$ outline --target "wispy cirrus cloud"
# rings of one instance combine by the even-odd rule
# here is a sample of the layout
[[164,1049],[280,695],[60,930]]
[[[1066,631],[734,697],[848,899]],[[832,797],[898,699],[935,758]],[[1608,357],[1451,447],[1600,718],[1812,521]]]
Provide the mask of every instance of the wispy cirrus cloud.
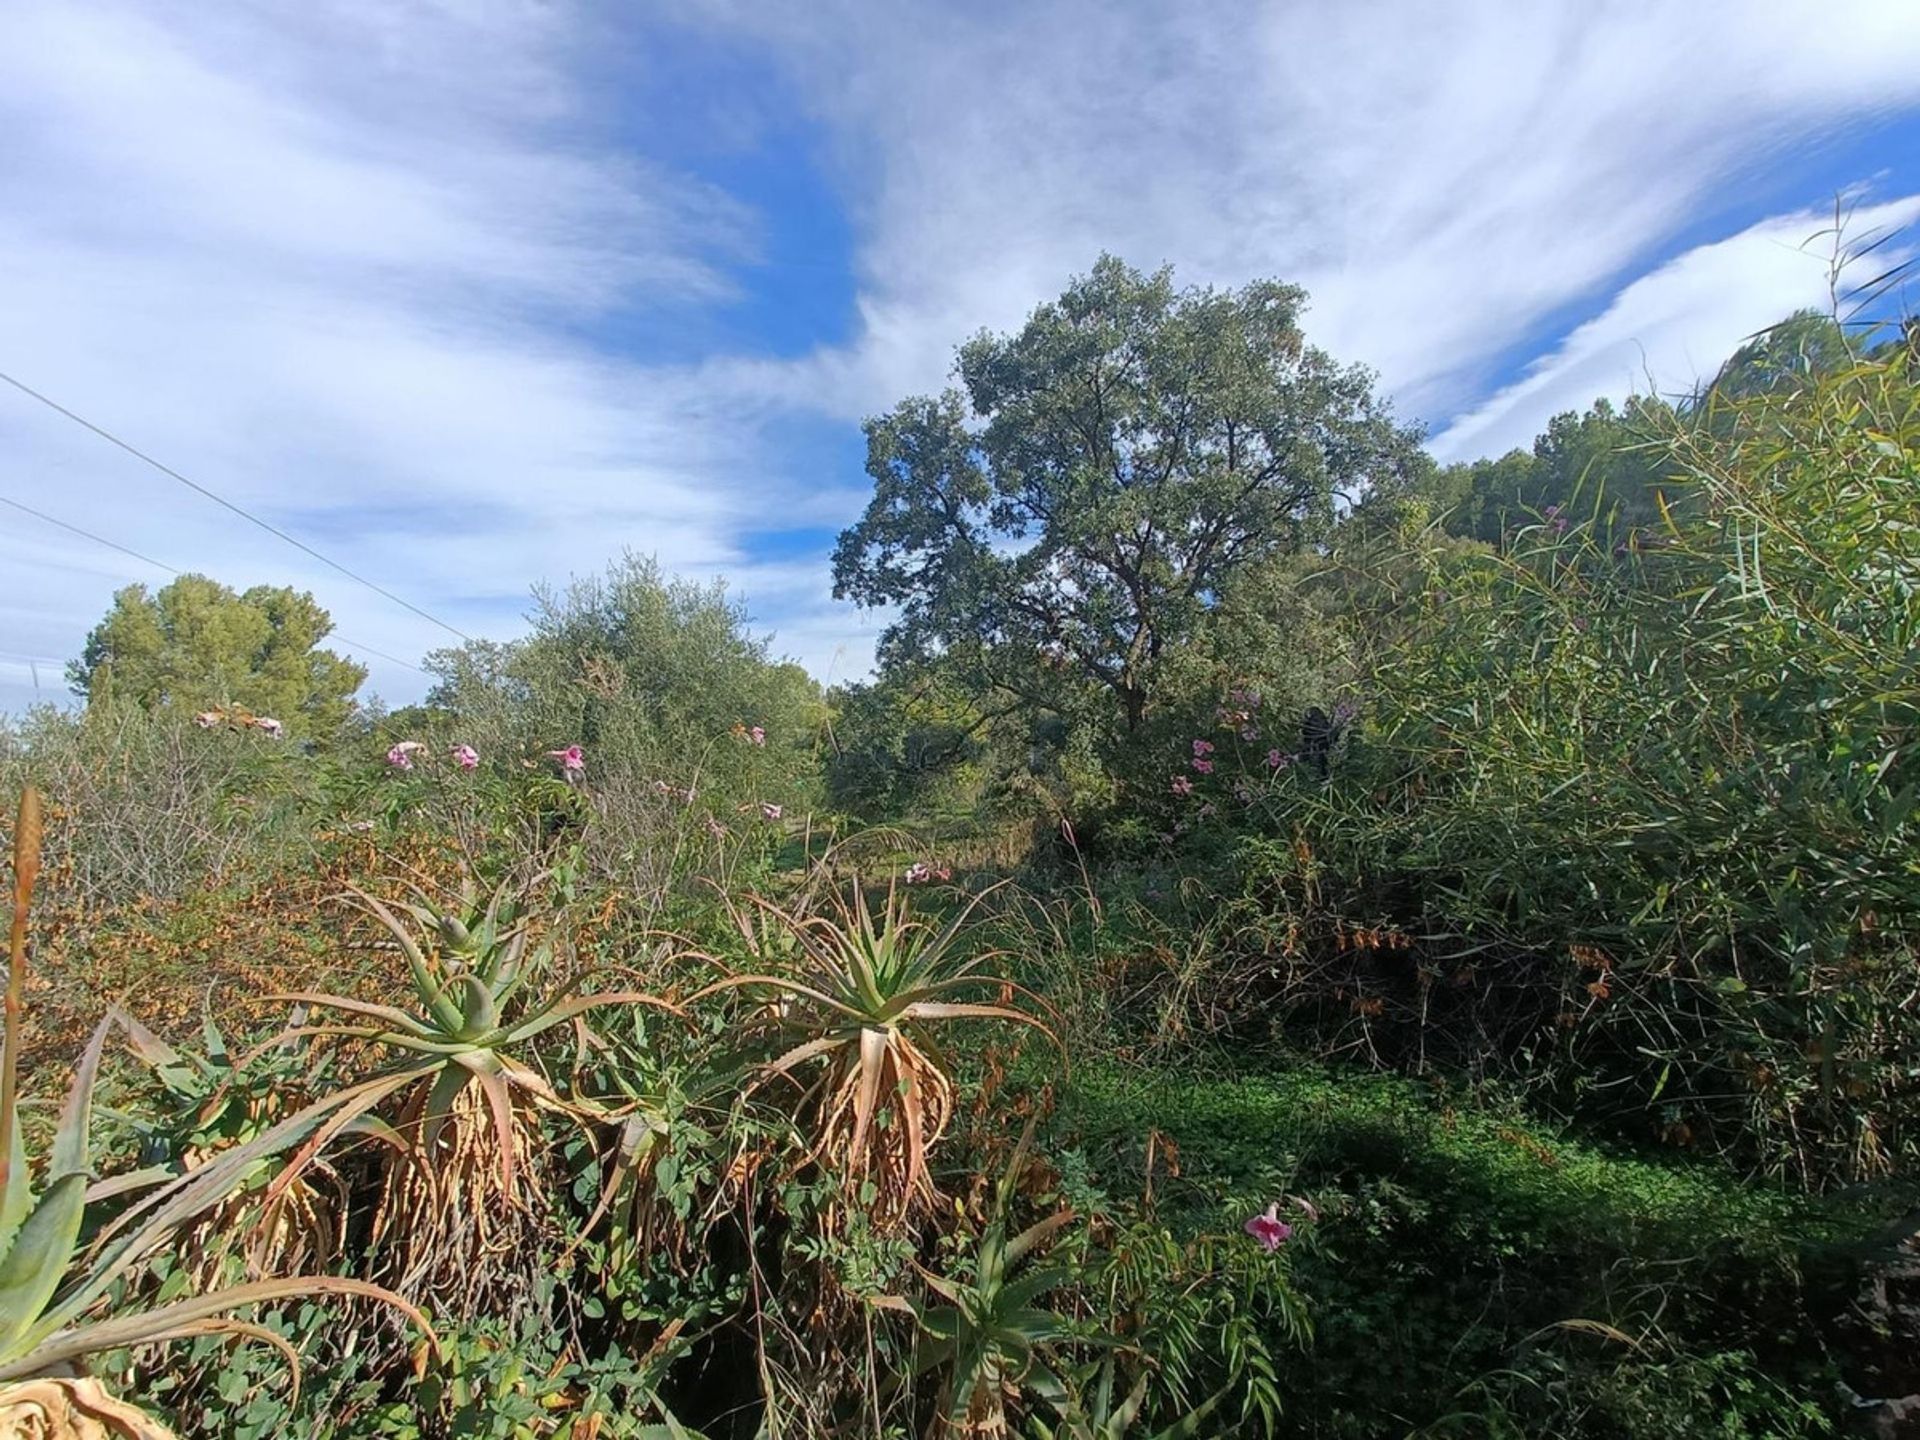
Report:
[[1275,274],[1310,288],[1314,338],[1378,369],[1404,410],[1439,423],[1474,402],[1513,345],[1554,339],[1539,328],[1667,251],[1703,220],[1767,189],[1769,170],[1867,118],[1920,106],[1920,27],[1902,0],[1812,8],[1789,1],[1563,6],[1488,0],[1444,7],[1394,0],[1340,6],[1200,4],[1124,12],[1086,0],[962,8],[829,1],[797,11],[723,1],[707,7],[711,23],[771,47],[840,139],[842,169],[867,195],[859,339],[790,367],[752,366],[756,379],[781,393],[857,414],[900,389],[940,383],[952,344],[980,326],[1009,327],[1105,248],[1144,266],[1173,261],[1184,279],[1222,283]]
[[[1314,340],[1379,370],[1404,415],[1432,422],[1447,455],[1523,442],[1553,411],[1641,384],[1686,385],[1747,332],[1818,295],[1818,266],[1776,244],[1806,208],[1863,179],[1891,217],[1920,186],[1908,140],[1920,139],[1920,31],[1907,0],[1718,0],[1578,6],[1519,0],[1117,7],[1076,0],[953,6],[849,0],[780,8],[728,0],[668,12],[526,0],[318,0],[302,7],[15,0],[0,28],[0,365],[472,633],[511,632],[531,583],[593,568],[628,546],[687,574],[729,573],[786,648],[824,675],[864,671],[875,625],[828,597],[827,538],[862,502],[855,419],[945,381],[954,345],[982,327],[1010,328],[1104,249],[1211,284],[1275,275],[1309,287]],[[13,493],[182,568],[314,588],[349,635],[407,658],[449,638],[20,399],[0,392],[0,494]],[[0,707],[30,699],[25,658],[70,656],[118,583],[166,577],[83,541],[0,514],[0,589]],[[375,661],[375,686],[393,698],[419,694],[417,674]]]
[[[1587,406],[1596,396],[1654,392],[1685,396],[1707,383],[1736,346],[1798,309],[1830,309],[1837,289],[1850,283],[1846,268],[1834,275],[1835,256],[1829,234],[1836,218],[1830,209],[1771,217],[1727,239],[1697,247],[1623,287],[1602,313],[1578,326],[1548,353],[1530,364],[1525,374],[1452,421],[1429,446],[1443,460],[1469,459],[1529,446],[1541,428],[1540,417]],[[1920,195],[1851,211],[1847,225],[1857,237],[1884,236],[1890,243],[1920,218]],[[1914,244],[1888,243],[1877,250],[1870,270],[1877,273],[1899,265],[1918,253]],[[1866,283],[1872,275],[1855,271],[1852,283]]]
[[[619,322],[636,309],[691,312],[730,293],[726,269],[756,245],[756,217],[717,188],[599,142],[574,71],[580,37],[558,10],[525,5],[166,9],[22,3],[0,20],[0,125],[17,138],[0,159],[0,366],[473,634],[513,626],[533,580],[592,568],[625,544],[689,569],[746,559],[736,540],[756,450],[695,383],[620,349]],[[451,639],[8,391],[0,405],[0,438],[10,459],[0,489],[180,568],[315,588],[347,634],[405,657]],[[69,656],[115,584],[165,575],[11,512],[0,526],[0,569],[35,578],[0,597],[0,623],[19,701],[26,656]],[[374,660],[375,682],[389,694],[419,693],[419,676]]]

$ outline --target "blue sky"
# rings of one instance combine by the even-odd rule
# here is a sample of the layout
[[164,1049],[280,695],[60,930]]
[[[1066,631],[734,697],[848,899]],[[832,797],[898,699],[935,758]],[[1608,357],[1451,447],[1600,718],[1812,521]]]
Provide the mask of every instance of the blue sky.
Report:
[[[532,584],[596,569],[625,546],[692,577],[728,576],[779,649],[831,679],[865,672],[879,620],[831,601],[826,553],[865,499],[859,419],[946,381],[954,345],[981,327],[1008,329],[1105,250],[1203,284],[1276,276],[1308,287],[1310,338],[1372,368],[1444,459],[1524,445],[1552,413],[1635,388],[1685,389],[1753,329],[1826,295],[1825,242],[1804,245],[1844,194],[1858,233],[1920,220],[1920,11],[1911,0],[1488,0],[1154,6],[1058,0],[935,6],[888,0],[678,4],[369,0],[219,5],[9,0],[0,29],[0,367],[470,635],[516,634]],[[452,637],[0,386],[0,493],[184,570],[313,589],[353,641],[410,661]],[[63,696],[59,670],[122,584],[166,581],[164,572],[0,506],[0,709]],[[405,702],[423,691],[419,672],[365,653],[381,696]]]

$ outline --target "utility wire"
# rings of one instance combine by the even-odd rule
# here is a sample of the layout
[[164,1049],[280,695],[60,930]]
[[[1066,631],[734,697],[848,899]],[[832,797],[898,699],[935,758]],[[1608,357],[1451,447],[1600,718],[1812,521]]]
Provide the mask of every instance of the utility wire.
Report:
[[132,549],[64,521],[5,496],[0,496],[0,502],[42,521],[102,545],[173,575],[177,576],[182,573],[175,568]]
[[[0,502],[46,523],[116,551],[175,576],[183,574],[180,570],[118,543],[0,494]],[[342,645],[372,655],[421,674],[429,673],[412,663],[355,641],[335,631],[332,637]]]
[[472,637],[414,604],[333,560],[281,529],[258,517],[30,387],[4,371],[0,371],[0,379],[31,398],[45,405],[150,466],[351,579],[465,641],[472,642]]

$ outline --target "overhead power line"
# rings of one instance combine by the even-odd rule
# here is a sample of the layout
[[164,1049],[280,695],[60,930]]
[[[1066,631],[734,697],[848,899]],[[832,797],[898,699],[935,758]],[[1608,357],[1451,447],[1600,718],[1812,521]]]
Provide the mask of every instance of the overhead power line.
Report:
[[465,641],[471,641],[472,637],[400,596],[335,561],[283,530],[262,519],[41,393],[4,371],[0,371],[1,380],[160,472],[298,549],[341,574]]
[[5,496],[0,496],[0,502],[42,521],[99,544],[176,576],[182,573],[175,568],[116,542],[112,541]]
[[[123,554],[175,576],[183,574],[180,570],[135,550],[39,510],[6,496],[0,496],[0,502],[53,526]],[[332,638],[351,649],[372,655],[421,674],[429,673],[410,662],[358,642],[335,631]]]

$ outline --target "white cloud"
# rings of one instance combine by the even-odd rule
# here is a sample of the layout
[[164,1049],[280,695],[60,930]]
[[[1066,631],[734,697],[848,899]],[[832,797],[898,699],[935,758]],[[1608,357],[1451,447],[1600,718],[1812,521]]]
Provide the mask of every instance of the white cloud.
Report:
[[[756,244],[754,218],[728,198],[642,161],[590,146],[570,65],[579,36],[549,7],[331,4],[300,11],[20,3],[0,21],[0,126],[13,139],[0,158],[0,367],[471,633],[512,630],[534,579],[594,567],[622,544],[657,554],[672,567],[707,567],[739,560],[744,478],[762,468],[753,436],[713,422],[713,400],[685,373],[651,368],[582,339],[583,328],[633,305],[681,313],[727,292],[724,266]],[[1,491],[182,569],[314,588],[347,635],[405,658],[451,638],[8,390],[0,394]],[[0,608],[0,644],[15,654],[70,656],[116,586],[165,574],[0,509],[0,573],[33,577]],[[418,694],[418,675],[373,659],[374,685],[390,695]],[[15,674],[2,672],[0,705],[31,698]]]
[[[1801,308],[1828,308],[1831,250],[1806,243],[1815,232],[1834,223],[1832,212],[1807,211],[1765,220],[1726,240],[1697,247],[1623,288],[1601,315],[1577,327],[1551,353],[1531,364],[1526,375],[1456,418],[1429,446],[1443,460],[1469,459],[1529,446],[1555,413],[1583,409],[1599,396],[1618,399],[1632,393],[1686,393],[1712,378],[1723,359],[1755,333]],[[1898,230],[1920,220],[1920,195],[1855,211],[1850,218],[1851,233],[1859,237]],[[1893,266],[1915,252],[1896,243],[1879,249],[1869,270]]]
[[[829,601],[824,556],[767,564],[752,539],[765,526],[835,526],[858,508],[858,475],[793,475],[784,425],[854,418],[945,381],[954,345],[980,327],[1009,328],[1103,249],[1217,284],[1279,274],[1313,291],[1310,334],[1343,357],[1376,364],[1407,414],[1462,418],[1447,442],[1504,435],[1581,386],[1617,387],[1628,340],[1687,368],[1797,299],[1802,281],[1732,241],[1635,279],[1782,154],[1920,101],[1920,35],[1907,0],[1626,0],[1604,7],[1521,0],[1133,7],[1074,0],[962,7],[837,0],[786,8],[717,0],[691,25],[703,42],[772,57],[826,143],[856,238],[854,339],[789,360],[708,343],[673,365],[648,357],[642,337],[666,329],[696,337],[767,240],[763,218],[659,154],[631,91],[667,62],[648,53],[659,13],[521,0],[318,0],[306,5],[164,6],[152,0],[13,0],[0,30],[0,365],[471,633],[511,633],[531,582],[593,569],[627,546],[689,575],[730,574],[784,649],[839,677],[865,669],[875,623]],[[0,389],[0,489],[185,569],[314,589],[349,636],[410,658],[448,637],[17,396]],[[0,707],[28,700],[22,657],[69,657],[117,584],[165,576],[0,508]],[[779,135],[786,85],[739,100],[697,98],[733,144]],[[1617,303],[1495,402],[1482,397],[1516,346],[1553,347],[1556,316]],[[418,676],[376,660],[374,686],[397,699],[419,694]]]
[[1441,5],[1395,0],[1336,5],[1195,4],[1151,10],[1072,0],[1047,5],[946,7],[825,1],[797,9],[725,2],[708,7],[715,25],[756,36],[786,62],[842,143],[842,165],[867,214],[859,339],[791,367],[753,366],[747,380],[854,415],[943,380],[953,345],[977,327],[1009,327],[1107,248],[1142,266],[1174,261],[1183,279],[1228,283],[1268,274],[1305,283],[1314,298],[1309,333],[1340,356],[1373,364],[1410,414],[1441,417],[1475,396],[1495,358],[1561,307],[1590,296],[1656,252],[1727,185],[1754,178],[1782,148],[1809,143],[1862,115],[1920,103],[1920,34],[1909,0],[1851,0],[1815,7],[1792,0],[1645,0],[1601,6],[1494,0]]

